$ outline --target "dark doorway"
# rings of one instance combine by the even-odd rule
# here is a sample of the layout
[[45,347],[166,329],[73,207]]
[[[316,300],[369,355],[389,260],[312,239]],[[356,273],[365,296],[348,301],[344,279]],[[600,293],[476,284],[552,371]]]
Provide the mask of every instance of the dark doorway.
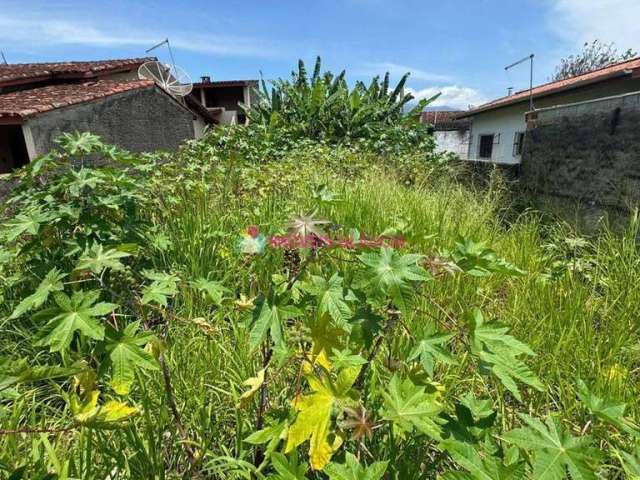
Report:
[[0,127],[0,173],[7,173],[28,163],[29,159],[25,141],[21,126],[17,125],[5,125]]

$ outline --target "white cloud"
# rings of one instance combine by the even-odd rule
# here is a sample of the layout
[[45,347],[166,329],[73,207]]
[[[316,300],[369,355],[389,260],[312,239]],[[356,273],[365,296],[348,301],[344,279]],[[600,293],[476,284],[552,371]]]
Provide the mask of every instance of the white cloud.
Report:
[[444,82],[453,80],[449,75],[438,74],[409,66],[388,62],[376,62],[372,63],[363,63],[360,67],[356,68],[355,73],[362,75],[372,76],[375,75],[382,75],[386,72],[389,72],[392,77],[398,78],[408,72],[410,73],[410,79],[435,82]]
[[453,85],[449,85],[441,87],[430,87],[418,90],[409,87],[405,89],[407,93],[413,94],[417,101],[426,98],[430,98],[439,93],[442,94],[428,106],[432,107],[449,107],[464,110],[468,109],[470,105],[477,106],[488,101],[479,91],[472,88]]
[[580,45],[585,42],[598,39],[605,43],[614,42],[620,51],[630,48],[640,51],[640,0],[550,0],[551,8],[548,20],[551,29],[569,44]]
[[[48,45],[77,45],[98,47],[138,46],[147,48],[164,39],[164,34],[156,32],[110,25],[97,26],[89,24],[85,21],[79,22],[50,18],[25,18],[13,17],[0,14],[0,42],[32,47]],[[176,48],[205,54],[262,57],[274,56],[276,50],[255,39],[223,35],[204,35],[185,32],[176,32],[170,36],[171,45]]]

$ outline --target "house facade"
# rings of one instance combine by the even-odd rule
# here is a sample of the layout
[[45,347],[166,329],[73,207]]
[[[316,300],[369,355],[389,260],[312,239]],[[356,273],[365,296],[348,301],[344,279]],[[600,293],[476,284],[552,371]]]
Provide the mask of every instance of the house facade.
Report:
[[201,78],[201,82],[194,84],[192,95],[215,119],[219,124],[245,124],[246,120],[244,112],[241,107],[242,104],[250,108],[253,98],[253,91],[258,85],[258,80],[240,80],[212,81],[206,76]]
[[210,114],[197,102],[176,99],[149,80],[137,80],[137,68],[151,58],[86,62],[0,65],[0,173],[7,173],[49,151],[54,145],[54,140],[64,132],[89,131],[102,137],[104,141],[134,152],[175,149],[186,139],[199,137],[207,124],[215,122]]
[[567,79],[548,83],[534,87],[532,91],[524,90],[509,96],[503,97],[460,114],[458,118],[471,120],[470,138],[467,158],[472,161],[487,162],[506,165],[517,165],[521,163],[527,127],[526,116],[530,109],[530,95],[533,99],[534,110],[606,98],[640,91],[640,57],[627,61],[618,63],[581,75]]

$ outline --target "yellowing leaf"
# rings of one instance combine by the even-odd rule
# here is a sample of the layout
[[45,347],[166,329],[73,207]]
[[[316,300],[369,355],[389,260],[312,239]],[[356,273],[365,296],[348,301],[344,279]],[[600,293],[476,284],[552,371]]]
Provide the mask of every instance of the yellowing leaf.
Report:
[[100,393],[99,390],[94,390],[90,392],[89,391],[86,397],[82,399],[73,393],[70,397],[70,407],[74,416],[74,420],[81,424],[85,424],[98,414],[99,408],[97,405],[98,399]]
[[254,305],[254,298],[249,298],[243,294],[241,294],[239,299],[235,301],[235,304],[242,310],[246,310],[252,308]]
[[311,467],[316,470],[321,470],[329,463],[333,454],[342,444],[342,438],[336,435],[330,440],[331,428],[331,417],[333,408],[342,400],[346,400],[360,369],[359,365],[358,367],[344,369],[339,373],[336,383],[332,382],[328,377],[321,379],[311,376],[306,377],[313,393],[296,398],[294,406],[298,412],[295,422],[289,428],[285,453],[289,452],[307,440],[311,441],[309,452]]
[[139,412],[138,408],[113,400],[106,402],[103,406],[98,405],[98,401],[100,393],[98,390],[92,390],[87,397],[82,398],[73,393],[69,398],[70,408],[74,416],[74,420],[80,425],[91,428],[101,428],[106,429],[115,428],[122,425],[122,423],[135,415]]
[[138,408],[113,400],[112,400],[105,403],[101,408],[97,419],[102,423],[106,424],[125,421],[137,414],[139,412]]
[[245,406],[257,391],[264,382],[266,368],[261,369],[254,378],[252,377],[243,382],[242,385],[250,388],[240,396],[239,407]]
[[302,397],[296,402],[296,408],[299,412],[296,421],[289,429],[285,453],[289,452],[310,438],[310,457],[312,469],[321,470],[330,460],[333,450],[327,439],[329,432],[329,426],[334,397],[323,392],[318,392],[311,395]]

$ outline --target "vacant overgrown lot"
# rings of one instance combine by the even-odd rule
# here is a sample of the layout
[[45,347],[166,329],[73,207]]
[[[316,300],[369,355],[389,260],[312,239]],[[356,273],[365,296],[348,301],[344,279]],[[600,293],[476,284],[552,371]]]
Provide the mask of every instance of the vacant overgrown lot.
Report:
[[[3,212],[0,254],[0,476],[14,478],[145,478],[404,479],[631,478],[640,473],[638,451],[638,305],[640,298],[637,218],[631,217],[626,231],[612,233],[603,225],[598,233],[585,238],[560,220],[529,209],[515,215],[508,190],[497,176],[480,190],[462,181],[460,167],[432,154],[429,134],[388,111],[353,135],[360,106],[391,102],[384,83],[362,88],[360,101],[336,87],[353,112],[330,116],[325,110],[336,78],[313,74],[305,86],[301,73],[265,98],[250,128],[220,129],[170,155],[135,156],[106,145],[88,133],[61,138],[60,148],[18,174],[22,182]],[[109,158],[114,168],[92,169],[82,163],[97,156]],[[334,117],[346,128],[322,132]],[[309,126],[309,131],[290,131],[290,124]],[[283,97],[301,105],[293,110]]]

